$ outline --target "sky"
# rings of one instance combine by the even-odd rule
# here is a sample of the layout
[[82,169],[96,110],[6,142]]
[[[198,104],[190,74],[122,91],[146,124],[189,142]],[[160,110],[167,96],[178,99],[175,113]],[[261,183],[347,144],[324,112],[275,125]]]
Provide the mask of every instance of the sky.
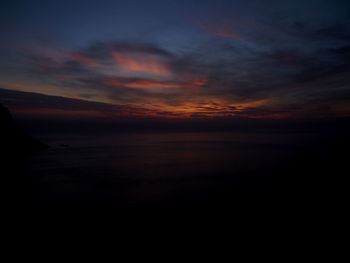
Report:
[[33,1],[3,1],[0,11],[0,102],[18,114],[85,118],[89,117],[114,119],[123,118],[202,119],[229,118],[272,119],[318,119],[350,117],[350,1],[344,0],[243,1],[239,0],[223,1],[168,0],[156,1],[119,1],[115,0],[85,1]]

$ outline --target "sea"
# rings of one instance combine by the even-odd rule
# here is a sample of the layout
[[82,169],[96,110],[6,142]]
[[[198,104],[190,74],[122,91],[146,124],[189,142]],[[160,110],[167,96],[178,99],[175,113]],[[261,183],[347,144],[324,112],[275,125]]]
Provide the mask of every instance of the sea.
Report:
[[26,183],[34,202],[41,202],[49,206],[76,207],[167,207],[230,206],[249,200],[279,200],[283,197],[293,199],[312,184],[316,185],[315,174],[322,166],[322,156],[329,153],[327,138],[324,134],[308,132],[157,132],[138,131],[101,134],[49,134],[35,136],[50,147],[48,149],[35,153],[22,161],[21,168],[26,178]]

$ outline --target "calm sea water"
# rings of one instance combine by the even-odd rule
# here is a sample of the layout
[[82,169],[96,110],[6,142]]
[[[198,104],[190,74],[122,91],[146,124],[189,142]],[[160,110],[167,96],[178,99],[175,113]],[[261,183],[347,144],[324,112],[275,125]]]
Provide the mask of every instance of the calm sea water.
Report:
[[41,140],[50,145],[49,149],[33,155],[23,163],[23,169],[30,178],[35,191],[38,198],[60,203],[88,202],[109,202],[117,204],[137,205],[142,204],[156,204],[162,202],[184,202],[199,199],[203,200],[224,192],[252,192],[268,181],[272,174],[276,174],[276,170],[293,165],[293,161],[305,153],[305,149],[312,149],[315,136],[311,134],[235,133],[122,133],[111,135],[88,136],[76,135],[61,135],[41,136]]

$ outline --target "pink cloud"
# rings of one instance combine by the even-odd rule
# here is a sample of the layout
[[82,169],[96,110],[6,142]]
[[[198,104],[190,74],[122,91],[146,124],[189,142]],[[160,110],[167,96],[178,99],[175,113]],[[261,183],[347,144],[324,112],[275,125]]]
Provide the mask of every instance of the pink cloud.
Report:
[[80,63],[81,64],[91,67],[98,67],[100,64],[96,61],[88,57],[82,55],[78,53],[71,53],[69,54],[71,59]]
[[116,51],[112,51],[112,55],[117,64],[118,68],[122,69],[123,71],[130,72],[140,72],[147,73],[152,75],[165,76],[170,76],[171,72],[170,71],[165,63],[159,60],[150,57],[144,56],[135,57],[133,56],[128,56]]

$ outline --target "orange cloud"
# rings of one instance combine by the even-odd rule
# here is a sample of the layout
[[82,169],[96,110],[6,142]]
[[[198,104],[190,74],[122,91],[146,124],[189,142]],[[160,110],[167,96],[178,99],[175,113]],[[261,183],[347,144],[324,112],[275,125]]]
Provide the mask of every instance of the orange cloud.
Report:
[[204,118],[225,117],[230,116],[230,117],[239,115],[240,116],[251,109],[256,109],[265,105],[268,101],[267,99],[259,100],[243,103],[236,103],[232,104],[220,99],[214,99],[203,103],[203,98],[198,99],[200,100],[188,102],[184,102],[178,105],[170,105],[166,103],[156,103],[156,102],[151,105],[144,105],[143,108],[151,108],[156,111],[158,115],[162,113],[170,115],[171,112],[171,118]]
[[126,56],[119,53],[120,52],[113,51],[112,53],[113,57],[117,63],[119,68],[127,72],[140,72],[161,76],[168,76],[172,75],[166,64],[158,60],[149,57],[143,56],[136,58],[130,56]]
[[121,87],[138,88],[178,88],[182,87],[181,84],[173,83],[167,83],[151,80],[144,80],[140,79],[142,80],[137,80],[129,82],[125,82],[117,80],[110,80],[105,82],[106,85],[111,86],[118,87],[123,86]]
[[160,81],[145,79],[138,79],[130,81],[120,78],[122,79],[114,78],[116,79],[109,80],[104,82],[105,85],[115,87],[141,88],[142,89],[163,88],[184,88],[197,87],[201,87],[206,84],[206,80],[190,81],[183,81],[175,82],[177,81],[169,82]]
[[79,62],[81,64],[91,67],[98,67],[99,65],[99,63],[92,59],[88,57],[82,55],[78,53],[70,53],[70,57],[75,61]]
[[164,83],[155,81],[147,80],[142,80],[138,81],[126,84],[127,87],[136,88],[177,88],[181,87],[181,85],[174,83]]
[[207,82],[207,80],[203,79],[203,80],[194,81],[187,83],[191,86],[201,87],[204,86]]

